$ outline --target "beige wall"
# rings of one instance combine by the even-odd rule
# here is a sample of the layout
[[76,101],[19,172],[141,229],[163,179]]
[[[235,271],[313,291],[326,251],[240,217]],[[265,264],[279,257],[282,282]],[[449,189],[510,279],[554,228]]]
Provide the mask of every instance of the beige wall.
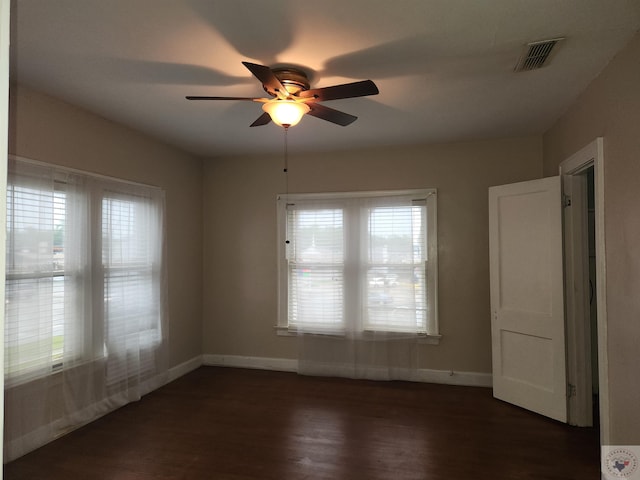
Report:
[[[438,188],[439,290],[440,327],[444,338],[439,346],[425,345],[421,353],[421,368],[479,372],[491,372],[490,308],[489,299],[487,190],[489,186],[536,178],[542,176],[542,146],[540,137],[405,148],[396,148],[325,154],[291,155],[289,187],[291,193],[397,189],[431,187]],[[277,314],[276,257],[276,195],[285,191],[282,156],[253,156],[210,160],[205,163],[204,214],[205,255],[204,260],[204,353],[281,358],[295,358],[295,339],[276,336],[274,329]]]
[[627,47],[619,53],[569,110],[544,136],[544,175],[556,175],[560,162],[598,136],[604,137],[604,181],[607,302],[610,422],[610,443],[616,445],[640,445],[640,299],[640,34],[637,34]]
[[168,256],[170,325],[170,365],[174,366],[201,354],[202,298],[202,182],[202,162],[197,158],[162,144],[130,129],[106,120],[88,112],[22,86],[13,86],[11,93],[9,152],[24,157],[161,187],[166,191],[168,235]]

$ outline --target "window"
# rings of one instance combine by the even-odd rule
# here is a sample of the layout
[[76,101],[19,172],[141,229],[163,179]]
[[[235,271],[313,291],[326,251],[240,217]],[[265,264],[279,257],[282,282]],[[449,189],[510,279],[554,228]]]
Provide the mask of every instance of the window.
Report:
[[348,194],[305,194],[281,196],[278,200],[279,225],[279,326],[282,330],[332,334],[380,332],[437,336],[437,265],[436,190],[395,192],[363,192]]
[[66,202],[63,183],[55,182],[53,189],[43,190],[36,187],[17,183],[7,185],[7,223],[6,292],[5,296],[7,337],[16,340],[7,344],[7,357],[14,360],[7,365],[9,375],[25,371],[30,371],[44,365],[56,367],[61,365],[64,345],[63,338],[65,312],[64,289],[64,233]]
[[140,359],[136,374],[153,369],[153,351],[162,341],[161,281],[163,193],[157,188],[131,184],[14,159],[10,164],[7,189],[7,227],[5,323],[5,377],[9,385],[44,376],[80,363],[95,360],[105,360],[107,384],[124,380],[134,371],[127,362],[128,357]]
[[[104,309],[108,324],[114,325],[118,324],[125,335],[143,333],[147,344],[158,340],[158,323],[160,299],[156,280],[158,276],[154,270],[158,267],[154,262],[155,255],[149,237],[156,232],[157,226],[150,222],[154,217],[148,210],[155,206],[145,198],[108,192],[102,200],[102,265],[104,273]],[[136,318],[136,322],[128,322],[129,317]]]

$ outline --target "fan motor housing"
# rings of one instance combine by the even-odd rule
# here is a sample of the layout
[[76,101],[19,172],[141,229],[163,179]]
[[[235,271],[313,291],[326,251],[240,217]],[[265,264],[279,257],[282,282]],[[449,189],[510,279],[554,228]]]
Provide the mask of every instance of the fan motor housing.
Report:
[[[280,68],[273,68],[272,70],[275,75],[290,94],[294,95],[301,91],[310,89],[310,84],[307,75],[301,70],[290,67],[284,67]],[[268,92],[267,88],[263,85],[264,90]]]

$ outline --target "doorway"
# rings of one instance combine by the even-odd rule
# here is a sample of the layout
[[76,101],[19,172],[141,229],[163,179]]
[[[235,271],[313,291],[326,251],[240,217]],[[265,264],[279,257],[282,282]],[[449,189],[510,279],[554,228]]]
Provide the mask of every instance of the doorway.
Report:
[[597,319],[597,301],[595,288],[597,283],[596,258],[595,215],[595,179],[594,172],[595,166],[590,166],[586,173],[587,181],[587,226],[588,260],[589,270],[588,274],[589,294],[589,305],[588,320],[590,328],[590,343],[591,369],[592,385],[593,425],[599,425],[598,413],[599,411],[599,386],[598,363],[598,342]]
[[[606,338],[603,172],[602,138],[599,138],[560,164],[560,175],[489,188],[489,214],[490,280],[492,323],[493,389],[495,397],[572,425],[588,427],[599,425],[601,444],[606,444],[609,437]],[[599,401],[594,412],[594,392]]]
[[570,185],[566,193],[570,196],[564,201],[570,208],[564,208],[565,240],[565,270],[567,341],[567,372],[569,387],[569,420],[572,425],[599,427],[601,444],[605,445],[609,439],[606,336],[604,213],[603,187],[604,183],[603,150],[603,138],[598,138],[560,164],[559,173],[565,178],[564,185]]

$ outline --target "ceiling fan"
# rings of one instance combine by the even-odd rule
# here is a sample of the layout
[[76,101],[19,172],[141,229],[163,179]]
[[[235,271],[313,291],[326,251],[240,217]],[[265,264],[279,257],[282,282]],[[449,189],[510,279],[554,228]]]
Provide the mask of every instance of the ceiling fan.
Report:
[[185,96],[189,100],[228,100],[251,101],[262,103],[263,114],[250,125],[252,127],[265,125],[273,121],[277,124],[286,128],[297,124],[305,113],[341,126],[346,126],[355,121],[357,117],[322,105],[318,102],[379,94],[379,90],[373,81],[367,80],[314,89],[310,89],[308,77],[302,70],[291,67],[270,68],[265,66],[248,62],[241,62],[263,85],[264,89],[271,98],[233,97],[205,96]]

